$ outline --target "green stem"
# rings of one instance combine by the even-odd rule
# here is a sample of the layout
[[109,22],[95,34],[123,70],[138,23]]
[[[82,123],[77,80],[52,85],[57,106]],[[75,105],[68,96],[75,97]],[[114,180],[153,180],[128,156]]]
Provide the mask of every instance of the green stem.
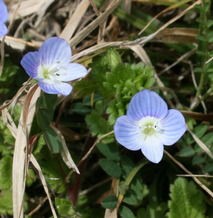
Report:
[[202,38],[200,41],[200,46],[199,44],[200,49],[198,49],[202,52],[201,61],[201,69],[202,69],[199,83],[196,95],[196,97],[200,98],[205,82],[205,77],[207,72],[208,66],[207,67],[206,62],[208,59],[208,21],[208,17],[210,10],[210,6],[211,4],[209,0],[202,0],[202,2],[200,12],[201,13],[200,18],[200,35]]
[[147,162],[144,162],[140,164],[132,169],[126,179],[124,184],[127,186],[129,186],[132,181],[136,175],[139,171]]
[[140,170],[147,162],[148,161],[144,162],[133,168],[128,175],[124,183],[125,188],[126,186],[124,193],[119,193],[118,200],[116,208],[117,211],[120,205],[123,200],[125,194],[127,190],[128,185],[129,186],[136,175]]

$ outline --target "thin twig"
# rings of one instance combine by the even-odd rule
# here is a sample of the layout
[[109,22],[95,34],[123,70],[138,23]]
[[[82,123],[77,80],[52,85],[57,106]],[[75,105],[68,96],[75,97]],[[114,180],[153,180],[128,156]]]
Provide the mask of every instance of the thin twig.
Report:
[[165,72],[168,71],[175,66],[184,60],[188,58],[192,55],[194,54],[197,49],[197,47],[194,48],[182,55],[178,58],[177,59],[176,61],[164,69],[160,72],[158,73],[161,74]]
[[88,158],[88,157],[98,143],[102,140],[110,135],[111,135],[115,132],[114,131],[110,131],[112,132],[109,132],[99,137],[93,144],[88,151],[81,159],[78,164],[79,165]]
[[100,14],[100,12],[97,7],[94,1],[93,0],[89,0],[90,3],[93,9],[97,16],[101,15]]
[[92,186],[87,189],[80,192],[79,194],[80,196],[85,195],[97,188],[103,185],[104,184],[105,184],[112,180],[112,178],[108,178],[104,180],[100,182],[99,182],[96,184]]
[[1,59],[0,62],[1,60],[0,67],[0,77],[2,75],[4,66],[4,46],[5,42],[4,44],[5,40],[5,37],[3,37],[0,49],[0,55]]
[[192,178],[195,182],[196,183],[210,196],[213,198],[213,192],[198,179],[197,177],[193,176],[192,172],[187,169],[183,164],[178,161],[171,155],[166,151],[164,149],[164,152],[169,158],[170,159],[185,172],[189,175],[192,175]]
[[202,150],[212,159],[213,159],[213,154],[209,148],[208,149],[208,145],[207,147],[204,142],[200,139],[188,128],[188,132],[190,133],[192,137]]
[[29,216],[29,217],[36,213],[43,205],[48,199],[47,196],[43,199],[42,200],[33,210],[32,210],[26,215]]
[[176,176],[187,177],[199,177],[203,178],[201,177],[206,178],[213,178],[213,176],[212,175],[208,175],[196,174],[189,175],[187,174],[179,174]]
[[[203,108],[205,114],[207,113],[207,109],[205,104],[201,96],[200,95],[196,97],[195,97],[193,101],[190,106],[190,109],[192,110],[199,104],[199,100],[200,101]],[[197,92],[198,92],[198,86],[194,72],[192,63],[190,61],[186,62],[188,63],[190,67],[191,75],[193,83],[194,86]]]
[[183,1],[176,3],[173,5],[172,5],[169,7],[163,10],[151,19],[146,25],[138,34],[139,35],[140,35],[154,22],[157,18],[166,13],[170,11],[175,9],[175,8],[179,7],[184,4],[192,0],[186,0],[184,1]]

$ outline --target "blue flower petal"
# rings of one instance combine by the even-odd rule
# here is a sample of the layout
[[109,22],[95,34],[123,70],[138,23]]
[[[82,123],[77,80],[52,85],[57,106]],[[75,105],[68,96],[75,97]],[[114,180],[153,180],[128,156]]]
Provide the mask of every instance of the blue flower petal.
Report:
[[6,35],[8,31],[8,30],[5,24],[3,23],[1,24],[0,22],[0,37],[2,37]]
[[4,2],[3,0],[0,0],[0,15],[1,13],[0,19],[0,23],[5,23],[8,19],[8,12],[7,7]]
[[145,157],[150,161],[154,163],[159,163],[161,160],[163,156],[163,152],[164,148],[163,144],[159,138],[154,136],[150,137],[148,137],[142,142],[142,146],[141,150]]
[[42,80],[38,82],[38,84],[43,91],[49,94],[58,94],[66,96],[70,94],[72,90],[72,86],[70,84],[61,82],[60,81],[56,81],[53,83],[52,81],[48,80]]
[[144,90],[134,95],[129,105],[127,112],[127,116],[134,120],[139,120],[144,117],[149,116],[155,117],[158,118],[163,118],[167,115],[168,111],[168,109],[167,105],[163,99],[156,93],[152,91],[148,90]]
[[162,136],[161,136],[163,144],[166,145],[171,145],[178,141],[185,132],[187,128],[186,129],[186,125],[185,120],[183,116],[179,111],[174,109],[170,109],[167,116],[159,122],[162,129]]
[[140,130],[136,122],[135,122],[131,120],[126,116],[122,116],[117,119],[115,124],[114,127],[114,131],[115,137],[118,142],[125,147],[130,150],[137,150],[141,149],[141,142],[142,138]]
[[35,51],[36,52],[30,52],[25,55],[24,56],[21,61],[21,64],[23,68],[24,68],[26,72],[30,77],[35,78],[37,77],[38,70],[40,63],[40,59],[39,52]]
[[67,65],[66,65],[62,68],[60,70],[59,74],[60,74],[57,78],[62,81],[70,81],[74,80],[79,79],[86,76],[88,72],[88,71],[83,65],[76,63],[71,63]]
[[60,65],[67,64],[71,61],[71,55],[72,55],[70,46],[64,39],[57,37],[51,37],[44,42],[40,48],[39,51],[41,58],[42,64],[43,64],[47,65],[56,64]]

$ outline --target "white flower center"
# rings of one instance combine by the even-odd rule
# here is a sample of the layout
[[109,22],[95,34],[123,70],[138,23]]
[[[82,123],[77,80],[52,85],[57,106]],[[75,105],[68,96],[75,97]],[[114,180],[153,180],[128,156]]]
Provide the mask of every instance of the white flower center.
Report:
[[59,71],[58,66],[53,66],[55,65],[51,66],[41,65],[40,66],[38,70],[38,76],[39,78],[52,80],[57,79],[57,76],[61,76],[60,75]]
[[138,124],[142,134],[145,138],[148,137],[156,135],[158,135],[161,131],[159,124],[159,119],[158,119],[154,117],[145,117],[141,119]]

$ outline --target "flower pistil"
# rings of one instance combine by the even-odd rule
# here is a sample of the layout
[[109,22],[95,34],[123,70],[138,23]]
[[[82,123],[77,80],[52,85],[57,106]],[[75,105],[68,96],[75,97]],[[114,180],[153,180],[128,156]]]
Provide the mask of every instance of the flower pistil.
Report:
[[59,69],[55,66],[50,67],[43,65],[41,65],[38,71],[38,78],[43,79],[55,79],[55,77],[60,76],[60,74]]
[[142,118],[139,122],[138,125],[144,138],[155,135],[159,133],[160,133],[159,123],[158,119],[157,119],[153,117],[146,117]]

